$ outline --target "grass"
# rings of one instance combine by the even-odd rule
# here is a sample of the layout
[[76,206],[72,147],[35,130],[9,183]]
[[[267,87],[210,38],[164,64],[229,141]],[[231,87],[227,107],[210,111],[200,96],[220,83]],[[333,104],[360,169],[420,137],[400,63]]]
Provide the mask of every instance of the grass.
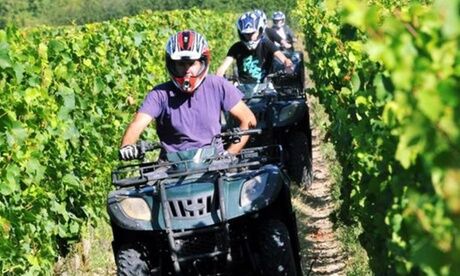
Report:
[[101,219],[92,224],[88,223],[84,228],[82,232],[82,237],[81,241],[73,245],[68,255],[59,259],[55,266],[54,271],[54,275],[115,275],[115,264],[111,246],[112,236],[111,228],[106,219]]

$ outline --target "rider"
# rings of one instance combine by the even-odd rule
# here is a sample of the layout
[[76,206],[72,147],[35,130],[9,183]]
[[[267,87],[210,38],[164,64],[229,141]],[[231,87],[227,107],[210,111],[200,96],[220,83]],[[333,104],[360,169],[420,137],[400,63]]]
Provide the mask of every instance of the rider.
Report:
[[[192,30],[185,30],[177,33],[169,38],[166,47],[166,67],[169,73],[171,80],[155,87],[146,97],[143,103],[125,132],[121,142],[120,159],[127,160],[138,158],[139,153],[135,144],[143,131],[152,121],[156,122],[157,132],[165,152],[175,152],[200,148],[210,145],[213,137],[220,133],[221,129],[220,118],[221,111],[227,111],[240,122],[240,129],[246,129],[256,126],[255,116],[242,100],[242,94],[229,82],[221,77],[208,75],[210,60],[210,51],[204,36]],[[240,142],[229,146],[225,153],[235,154],[239,152],[248,141],[249,136],[243,136]],[[219,152],[224,153],[221,144]]]
[[[292,45],[296,40],[295,36],[293,32],[290,27],[286,24],[285,25],[285,20],[286,18],[284,13],[280,11],[278,11],[273,13],[272,17],[273,25],[271,29],[275,31],[280,37],[290,45]],[[288,49],[292,47],[286,47],[282,44],[280,43],[276,46],[280,46],[283,48]]]
[[289,72],[292,68],[293,64],[291,60],[286,57],[270,40],[263,36],[264,28],[263,19],[254,12],[246,12],[237,20],[237,27],[240,40],[232,45],[227,54],[226,58],[217,70],[216,75],[223,76],[234,60],[236,60],[239,82],[244,85],[247,84],[257,84],[262,82],[268,74],[271,68],[274,56],[280,60]]
[[260,9],[256,9],[255,11],[254,9],[254,13],[261,18],[263,23],[264,29],[264,35],[274,43],[276,44],[274,45],[280,46],[286,49],[288,49],[292,47],[292,43],[291,45],[287,40],[282,38],[277,32],[275,29],[271,28],[267,28],[267,17],[265,13],[261,10]]

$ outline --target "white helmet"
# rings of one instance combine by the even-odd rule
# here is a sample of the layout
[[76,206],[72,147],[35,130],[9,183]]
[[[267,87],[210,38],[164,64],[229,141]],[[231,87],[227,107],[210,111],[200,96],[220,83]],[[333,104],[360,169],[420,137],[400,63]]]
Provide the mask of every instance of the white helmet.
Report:
[[[166,66],[171,79],[178,88],[184,92],[192,93],[202,83],[208,72],[211,56],[211,54],[206,40],[202,35],[192,30],[184,30],[186,31],[181,31],[170,37],[166,46]],[[176,70],[174,65],[175,61],[190,61],[192,60],[197,60],[201,62],[201,67],[197,75],[193,76],[186,76],[179,74]]]
[[265,31],[265,29],[267,25],[267,17],[265,13],[261,10],[260,9],[256,9],[255,8],[254,13],[261,18],[261,24],[263,24],[263,28]]

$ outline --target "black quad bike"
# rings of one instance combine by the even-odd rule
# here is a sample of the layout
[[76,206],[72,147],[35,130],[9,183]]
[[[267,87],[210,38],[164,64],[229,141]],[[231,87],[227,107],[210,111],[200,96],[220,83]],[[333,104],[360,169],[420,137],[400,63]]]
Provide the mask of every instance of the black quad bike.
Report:
[[[219,139],[225,143],[236,142],[244,135],[249,135],[261,131],[257,130],[240,131],[235,130],[220,134],[210,146],[200,149],[166,154],[166,159],[161,161],[147,162],[143,158],[136,162],[117,167],[112,174],[112,181],[116,188],[108,196],[108,210],[114,238],[112,244],[117,267],[118,275],[302,275],[300,264],[299,244],[295,215],[292,208],[288,177],[280,169],[282,152],[280,146],[266,146],[243,149],[238,155],[219,155],[217,151]],[[159,144],[154,144],[143,141],[137,144],[141,155],[160,148]]]
[[[292,51],[285,53],[290,57],[294,64],[294,70],[290,73],[285,72],[281,64],[274,62],[272,72],[265,79],[263,83],[255,84],[238,84],[235,75],[231,79],[244,94],[244,100],[256,116],[258,123],[257,127],[263,130],[263,134],[251,140],[250,145],[257,146],[280,144],[283,148],[283,156],[289,177],[303,187],[309,186],[313,180],[312,167],[312,141],[310,125],[309,113],[304,86],[305,77],[304,75],[303,52]],[[230,129],[239,125],[229,115],[223,116],[223,129]]]

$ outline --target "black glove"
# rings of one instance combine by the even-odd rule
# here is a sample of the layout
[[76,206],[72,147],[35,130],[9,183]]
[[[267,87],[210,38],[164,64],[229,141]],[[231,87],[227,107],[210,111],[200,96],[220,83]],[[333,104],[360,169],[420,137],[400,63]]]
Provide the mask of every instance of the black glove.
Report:
[[136,159],[140,158],[139,157],[139,151],[136,145],[124,145],[119,151],[119,158],[122,160],[126,161]]

